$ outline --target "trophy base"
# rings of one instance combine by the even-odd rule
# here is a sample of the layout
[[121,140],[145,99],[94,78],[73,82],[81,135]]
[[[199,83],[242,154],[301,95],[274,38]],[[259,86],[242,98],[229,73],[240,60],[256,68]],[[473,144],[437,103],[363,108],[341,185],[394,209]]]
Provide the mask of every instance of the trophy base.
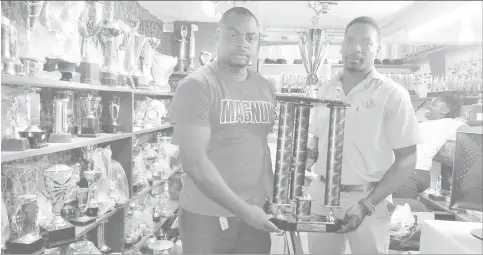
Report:
[[19,138],[15,139],[9,138],[5,138],[7,139],[3,139],[1,143],[1,150],[4,151],[24,151],[30,149],[30,144],[28,139],[26,138]]
[[72,135],[69,133],[61,133],[57,134],[51,134],[49,138],[49,143],[71,143],[72,141]]
[[40,227],[40,232],[44,239],[44,246],[49,249],[57,247],[66,244],[72,243],[76,241],[75,228],[72,224],[66,222],[60,226],[53,226],[48,228]]
[[15,67],[15,63],[10,61],[2,62],[2,73],[11,75],[15,75],[16,74]]
[[21,137],[24,138],[28,139],[30,146],[31,149],[39,149],[48,146],[47,142],[46,141],[46,136],[44,131],[40,132],[36,132],[22,131],[23,132],[18,132]]
[[100,75],[100,81],[102,85],[109,86],[113,87],[118,85],[118,74],[110,72],[101,72]]
[[63,81],[73,82],[80,83],[80,80],[81,74],[76,72],[69,72],[61,71],[62,76],[60,80]]
[[70,223],[75,226],[86,226],[91,224],[95,222],[97,218],[88,216],[85,215],[85,216],[80,217],[69,220]]
[[133,187],[133,193],[136,194],[144,189],[144,185],[140,184],[134,184]]
[[95,218],[98,217],[99,208],[97,207],[91,207],[86,210],[85,215],[91,217]]
[[80,134],[77,135],[80,137],[89,137],[94,138],[99,136],[99,133],[97,131],[97,126],[96,128],[88,127],[82,127],[81,130]]
[[58,63],[58,71],[62,74],[62,78],[60,80],[64,81],[75,82],[80,82],[80,73],[75,72],[77,65],[74,63],[69,62],[59,59],[57,65]]
[[44,249],[44,241],[42,237],[37,235],[38,234],[31,233],[27,235],[17,239],[11,241],[7,241],[6,244],[8,254],[39,254],[43,253]]
[[313,215],[302,217],[298,217],[291,215],[282,215],[278,218],[272,218],[269,220],[281,230],[285,231],[308,232],[333,233],[339,231],[342,227],[342,221],[337,218],[334,222],[328,221],[326,216],[318,215]]
[[121,124],[108,124],[110,125],[106,125],[105,130],[106,128],[106,133],[122,133],[123,131],[123,125]]
[[101,85],[100,81],[99,72],[100,68],[98,64],[85,62],[81,62],[77,70],[81,75],[80,78],[80,82],[83,83],[97,85]]
[[449,197],[441,194],[430,194],[429,193],[428,198],[434,201],[446,201],[446,198]]
[[137,89],[150,89],[148,77],[144,76],[134,76],[134,81]]

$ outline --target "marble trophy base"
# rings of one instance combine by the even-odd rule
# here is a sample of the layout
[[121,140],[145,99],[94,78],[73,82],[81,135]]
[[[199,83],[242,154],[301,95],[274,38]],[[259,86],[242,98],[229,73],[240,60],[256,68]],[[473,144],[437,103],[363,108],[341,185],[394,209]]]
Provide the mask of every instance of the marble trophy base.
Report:
[[90,217],[97,218],[98,216],[99,211],[99,207],[95,206],[92,206],[90,207],[86,210],[85,215]]
[[114,86],[118,86],[118,74],[111,72],[101,71],[100,74],[100,81],[102,85],[114,87]]
[[49,138],[49,143],[71,143],[72,141],[72,134],[68,133],[54,133],[56,134],[51,134]]
[[300,217],[295,216],[291,214],[284,214],[276,218],[272,218],[269,220],[281,230],[286,231],[309,232],[332,233],[336,232],[342,228],[342,220],[336,219],[334,223],[327,220],[327,216],[317,215],[313,214],[308,216]]
[[35,233],[31,233],[27,235],[17,239],[9,241],[6,242],[7,254],[39,254],[43,253],[44,249],[44,242],[43,238]]
[[15,68],[15,64],[14,62],[9,60],[10,61],[2,61],[2,73],[11,75],[15,75],[16,73]]
[[134,80],[137,89],[150,89],[151,87],[149,85],[149,81],[148,77],[144,76],[133,76]]
[[124,129],[122,124],[119,124],[115,123],[113,124],[109,124],[105,126],[105,129],[106,133],[122,133]]
[[26,138],[6,138],[2,140],[1,145],[1,151],[24,151],[30,149],[30,144],[28,139]]
[[80,78],[80,82],[83,83],[96,85],[100,85],[100,69],[99,65],[95,63],[81,62],[77,70],[81,75]]
[[46,135],[45,131],[20,131],[22,132],[18,132],[21,137],[24,138],[28,139],[30,146],[31,149],[39,149],[48,146],[46,139]]
[[76,241],[75,226],[67,222],[66,222],[61,225],[57,226],[54,225],[50,227],[40,227],[40,232],[44,239],[44,246],[49,249],[57,247],[65,244],[69,244]]
[[92,217],[85,215],[83,216],[72,219],[69,220],[70,223],[75,226],[86,226],[91,224],[95,222],[97,218],[96,217]]

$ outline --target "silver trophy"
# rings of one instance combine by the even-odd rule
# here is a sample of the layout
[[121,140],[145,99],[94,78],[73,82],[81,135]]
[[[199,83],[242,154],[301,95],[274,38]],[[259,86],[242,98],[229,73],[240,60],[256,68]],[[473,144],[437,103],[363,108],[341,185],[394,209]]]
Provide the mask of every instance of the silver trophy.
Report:
[[101,29],[101,33],[99,33],[99,38],[101,43],[103,47],[104,57],[104,63],[101,69],[101,84],[109,86],[117,86],[118,82],[119,68],[118,51],[121,44],[125,35],[122,32],[120,21],[114,21],[114,1],[106,1],[105,5],[106,7],[106,13],[103,27]]
[[144,77],[141,71],[140,61],[140,57],[143,49],[148,40],[148,38],[138,33],[137,30],[140,24],[140,19],[135,18],[130,21],[131,28],[131,32],[129,34],[129,45],[128,52],[126,58],[126,64],[128,67],[128,71],[130,75],[134,80],[134,87],[138,87],[143,84],[147,84],[148,82],[146,77]]
[[32,88],[26,90],[25,98],[27,102],[25,102],[27,113],[27,120],[28,126],[26,130],[19,132],[20,136],[28,139],[30,144],[30,148],[34,149],[38,149],[49,145],[47,143],[46,131],[42,130],[37,126],[40,125],[40,95],[37,93],[42,89],[38,88]]
[[54,221],[41,227],[41,232],[45,237],[46,241],[45,244],[47,248],[57,247],[57,246],[73,242],[76,238],[75,233],[75,229],[73,225],[63,219],[61,215],[61,210],[64,205],[66,198],[73,192],[75,192],[75,187],[79,178],[80,168],[80,164],[76,164],[72,167],[65,165],[57,164],[41,172],[41,177],[39,183],[41,183],[40,187],[43,194],[49,201],[52,207],[54,217]]
[[134,110],[133,119],[134,131],[137,131],[143,129],[145,125],[145,120],[146,120],[145,116],[147,111],[147,101],[145,100],[138,100],[134,101]]
[[54,118],[53,133],[50,135],[49,140],[50,143],[70,143],[72,140],[72,135],[69,131],[69,98],[61,96],[53,100],[53,108]]
[[188,61],[186,52],[187,48],[187,44],[188,42],[186,39],[188,33],[187,29],[188,28],[184,25],[181,26],[181,32],[180,30],[181,39],[178,41],[180,42],[179,47],[178,68],[178,71],[182,72],[186,72],[187,71],[187,67]]
[[30,149],[29,139],[20,137],[18,130],[18,121],[20,114],[20,104],[19,100],[16,96],[12,95],[8,95],[8,105],[10,106],[8,110],[7,115],[10,119],[11,133],[10,135],[6,135],[1,144],[1,151],[22,151]]
[[306,97],[312,98],[316,98],[315,92],[318,81],[317,72],[320,65],[326,57],[327,52],[331,42],[331,37],[326,35],[325,30],[318,28],[312,28],[301,32],[299,32],[300,39],[299,44],[299,48],[302,59],[305,69],[307,73],[306,84]]
[[17,31],[15,24],[8,19],[2,16],[1,33],[1,52],[2,60],[1,58],[2,66],[2,73],[13,75],[17,73],[15,68],[16,64],[20,63],[19,56],[18,42]]
[[26,1],[27,7],[27,20],[26,32],[25,37],[26,35],[26,40],[27,56],[21,58],[25,69],[25,73],[28,75],[35,75],[38,70],[36,67],[37,65],[41,65],[46,61],[43,59],[37,59],[29,54],[33,53],[31,49],[31,34],[38,20],[41,13],[42,8],[44,4],[44,1]]
[[80,81],[83,83],[94,84],[100,84],[99,77],[100,68],[99,59],[99,42],[97,36],[102,27],[103,17],[104,13],[103,11],[104,5],[103,1],[85,1],[83,12],[79,20],[78,26],[79,32],[82,38],[81,45],[81,62],[79,66],[79,71],[81,75]]
[[194,24],[191,24],[191,29],[189,45],[189,57],[190,61],[188,69],[188,72],[191,72],[195,70],[195,60],[196,56],[195,47],[196,43],[195,34],[198,30],[198,26]]
[[90,224],[94,222],[96,218],[95,217],[91,217],[86,215],[87,210],[91,204],[92,195],[93,189],[90,187],[77,187],[76,190],[76,194],[77,206],[79,209],[80,213],[79,217],[75,218],[69,220],[69,222],[76,226],[85,226]]
[[123,125],[118,123],[119,114],[120,108],[120,97],[114,95],[109,104],[110,115],[111,119],[111,123],[107,125],[107,133],[121,133],[123,128]]
[[141,54],[140,59],[141,72],[143,73],[143,77],[145,77],[147,82],[143,84],[139,84],[138,88],[143,89],[151,89],[150,85],[154,85],[154,79],[152,73],[152,69],[155,49],[159,46],[161,40],[153,37],[149,37],[151,38],[148,38],[147,42],[144,46]]
[[7,241],[6,246],[10,254],[27,254],[38,253],[43,250],[43,239],[39,234],[39,230],[37,225],[38,205],[36,193],[36,175],[38,170],[35,165],[27,164],[24,163],[13,166],[2,166],[2,171],[12,183],[12,192],[16,198],[14,201],[14,206],[10,212],[13,213],[10,217],[11,221],[11,228],[12,232],[9,241]]
[[82,137],[97,137],[99,134],[100,126],[100,122],[98,116],[98,111],[101,106],[100,102],[102,97],[95,97],[90,92],[87,96],[81,97],[80,96],[79,103],[82,110],[82,119],[81,130],[79,136]]
[[118,86],[126,86],[131,87],[135,86],[134,81],[130,74],[128,70],[130,70],[129,64],[126,57],[131,47],[131,42],[130,38],[131,28],[126,25],[123,21],[119,21],[122,35],[123,33],[123,38],[119,47],[118,53],[119,71],[119,77]]
[[106,227],[107,221],[102,221],[104,222],[101,222],[98,228],[97,239],[97,244],[99,251],[103,254],[109,254],[111,250],[112,249],[108,246],[107,246],[105,238],[106,232]]

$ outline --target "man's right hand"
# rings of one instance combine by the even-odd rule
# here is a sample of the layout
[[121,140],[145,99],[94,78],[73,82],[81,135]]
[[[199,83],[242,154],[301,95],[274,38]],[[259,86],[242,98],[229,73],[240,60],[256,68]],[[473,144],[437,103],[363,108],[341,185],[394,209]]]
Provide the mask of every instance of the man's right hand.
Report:
[[247,206],[243,213],[239,216],[244,222],[252,227],[265,232],[272,232],[281,233],[282,231],[275,226],[270,220],[269,222],[269,217],[262,208],[259,207],[254,205],[247,205]]

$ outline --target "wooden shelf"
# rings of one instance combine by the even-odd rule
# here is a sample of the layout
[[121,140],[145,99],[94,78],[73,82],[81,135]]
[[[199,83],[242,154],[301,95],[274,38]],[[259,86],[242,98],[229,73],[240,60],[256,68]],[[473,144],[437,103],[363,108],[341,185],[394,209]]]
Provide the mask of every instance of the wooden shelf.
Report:
[[16,151],[12,152],[2,151],[1,154],[1,162],[3,162],[21,159],[42,155],[47,154],[69,150],[98,144],[105,143],[128,138],[132,137],[132,133],[114,134],[109,134],[102,133],[98,137],[94,138],[74,137],[71,143],[49,143],[48,146],[38,149],[31,149],[24,151]]
[[26,76],[10,75],[2,74],[1,79],[2,86],[3,85],[31,86],[41,88],[52,88],[70,90],[100,91],[123,92],[131,92],[133,89],[126,87],[112,87],[101,85],[95,85],[83,83],[79,83],[63,81],[53,80],[35,77],[36,76]]
[[139,135],[147,133],[154,132],[166,129],[173,127],[173,125],[171,124],[164,124],[164,125],[157,127],[150,128],[136,131],[133,131],[133,135]]
[[101,85],[95,85],[83,83],[79,83],[46,79],[33,76],[24,76],[10,75],[2,74],[1,81],[2,85],[9,85],[22,86],[42,88],[51,88],[69,90],[94,91],[121,92],[132,93],[138,95],[148,95],[155,96],[172,97],[175,93],[167,92],[161,92],[149,90],[138,89],[134,89],[127,87],[112,87]]

